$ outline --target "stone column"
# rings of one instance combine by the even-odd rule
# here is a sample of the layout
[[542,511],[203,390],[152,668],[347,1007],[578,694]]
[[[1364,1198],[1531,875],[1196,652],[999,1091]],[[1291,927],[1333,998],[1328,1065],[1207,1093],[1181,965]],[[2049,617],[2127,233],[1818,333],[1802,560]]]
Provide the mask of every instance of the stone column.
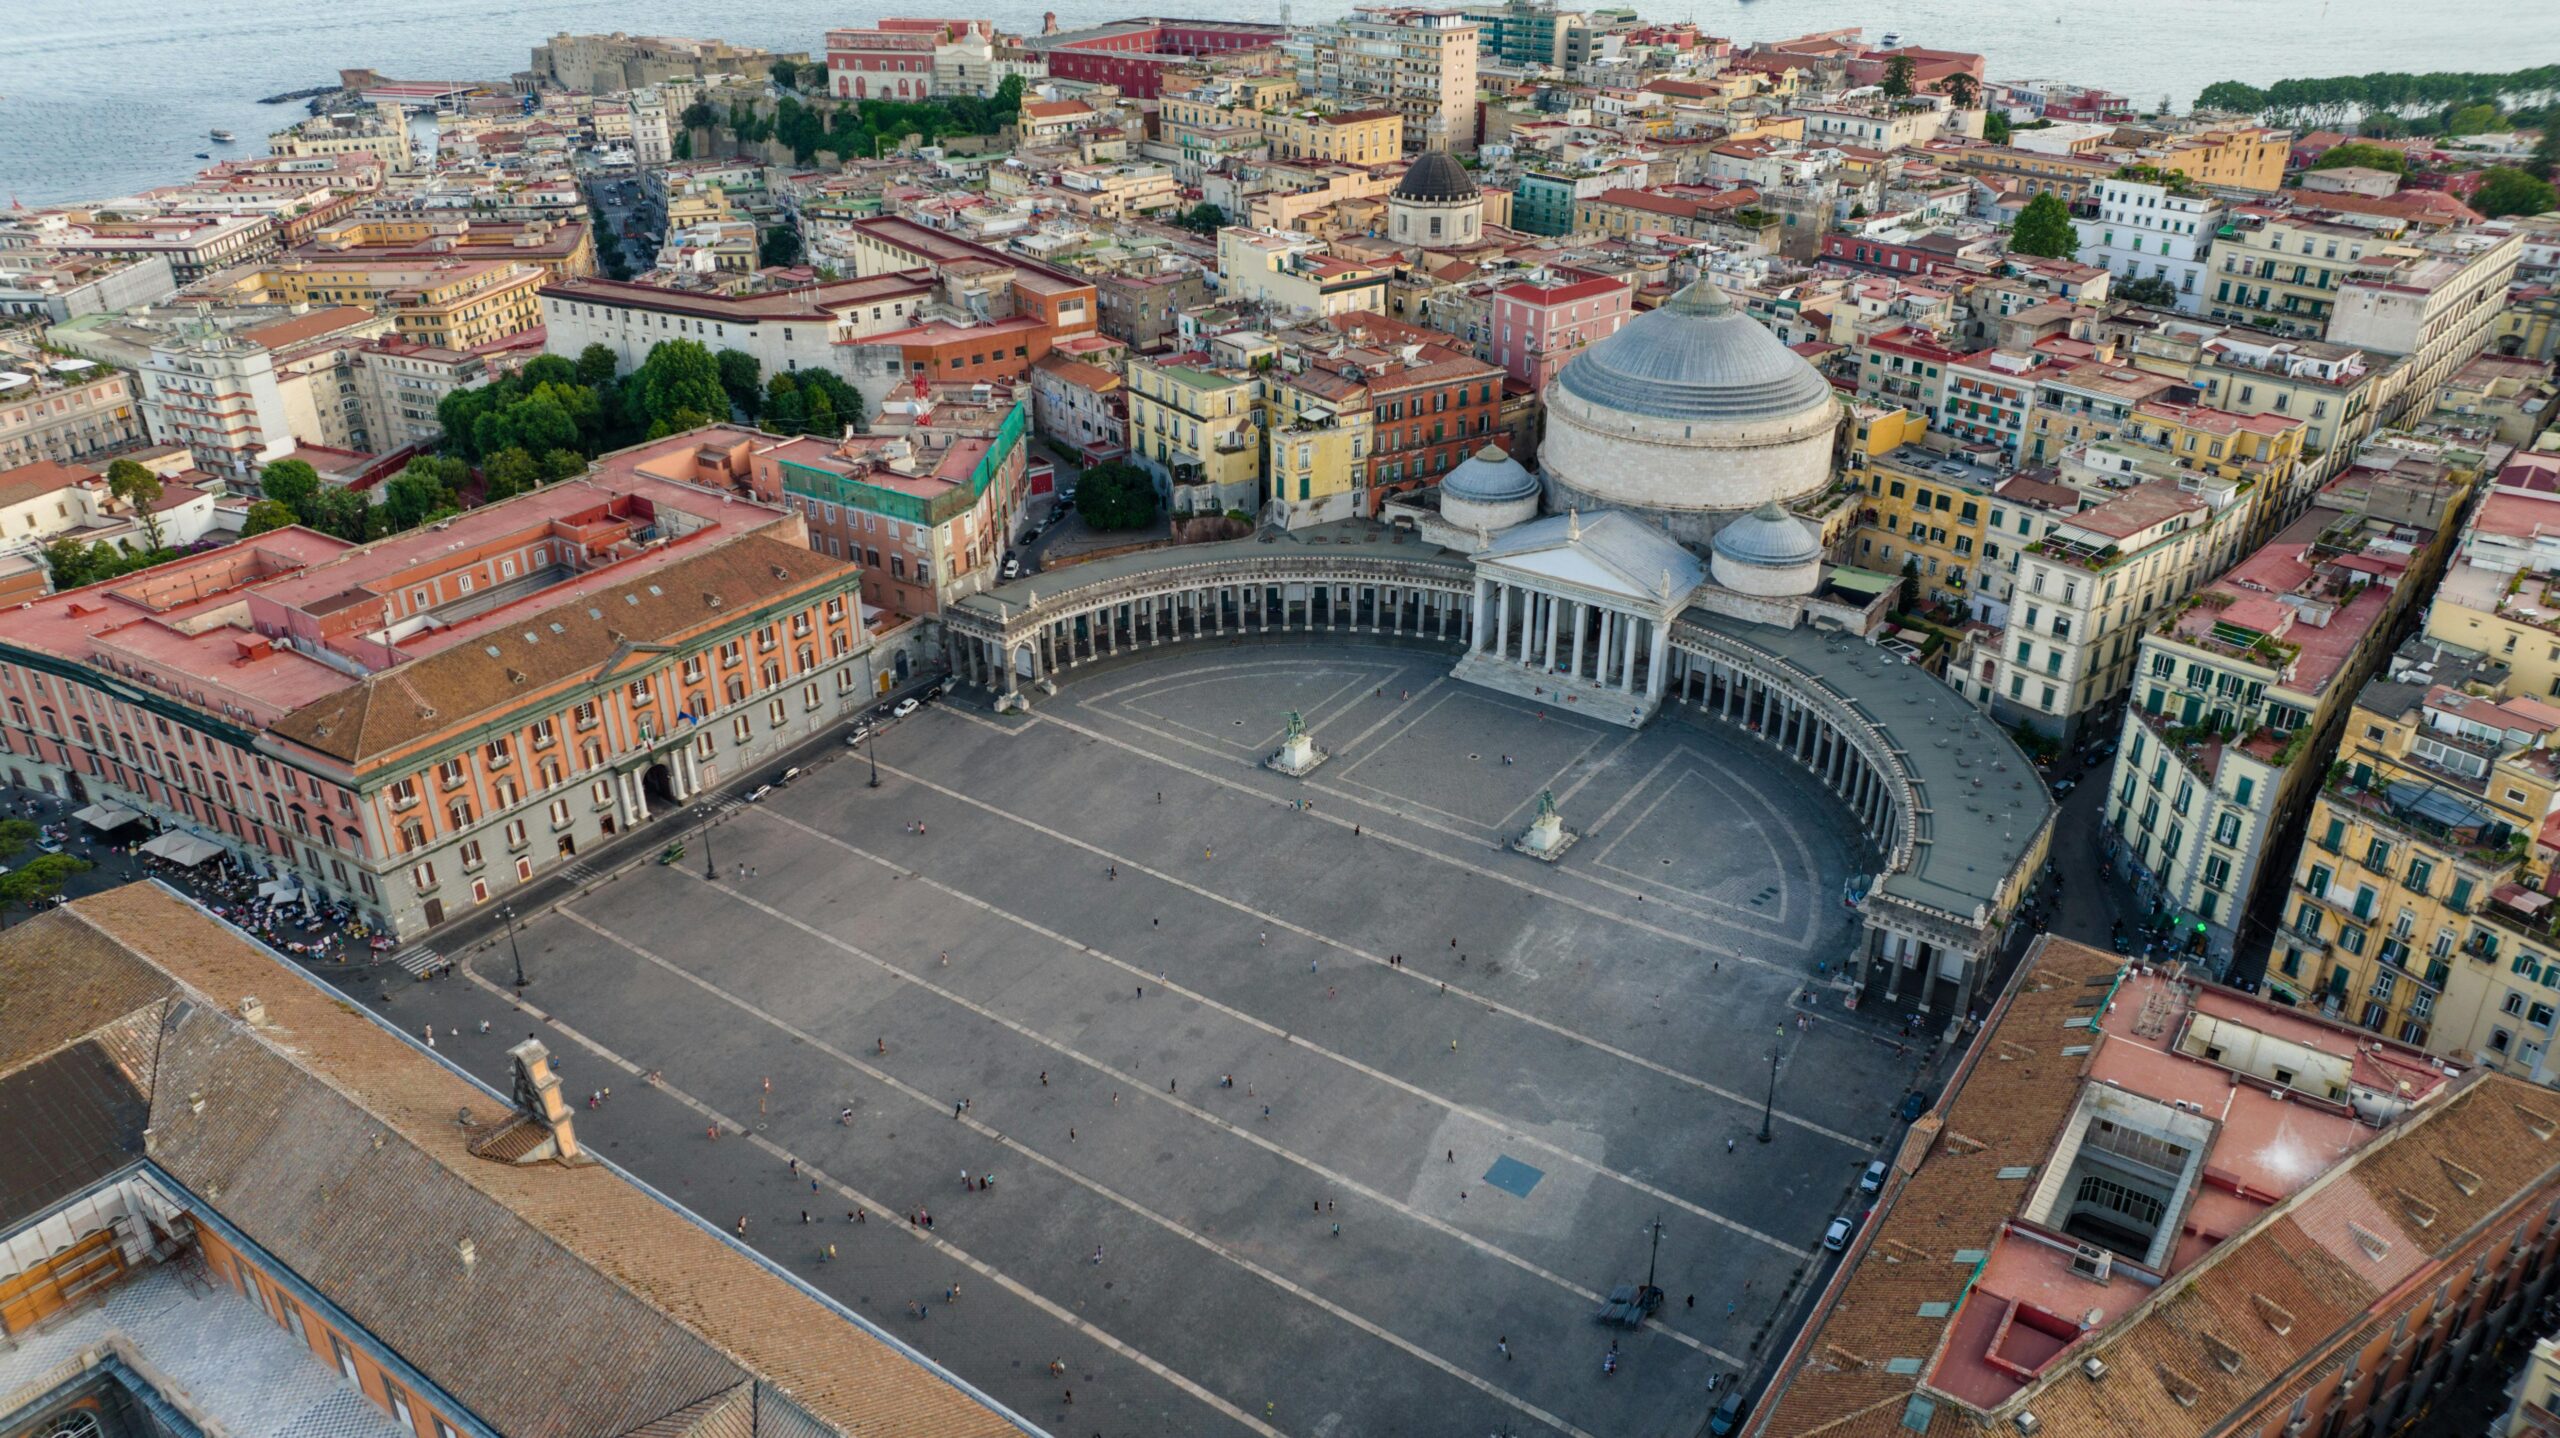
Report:
[[1542,668],[1551,674],[1555,670],[1560,634],[1562,614],[1569,601],[1557,596],[1550,596],[1545,616]]
[[1516,660],[1523,668],[1533,666],[1543,594],[1536,589],[1524,589],[1520,630]]
[[1600,611],[1592,681],[1595,686],[1606,687],[1610,681],[1610,657],[1613,651],[1618,615],[1614,609],[1603,607]]
[[1475,579],[1475,589],[1473,607],[1473,622],[1477,638],[1470,648],[1481,649],[1481,636],[1484,630],[1491,583],[1486,577],[1479,575]]
[[1582,631],[1591,624],[1591,606],[1578,599],[1565,600],[1565,607],[1573,612],[1573,682],[1579,685],[1582,681]]
[[1658,701],[1667,687],[1669,658],[1668,641],[1668,625],[1659,619],[1652,622],[1649,655],[1649,668],[1647,686],[1648,697]]
[[1639,628],[1646,622],[1631,614],[1623,626],[1624,632],[1621,647],[1621,658],[1622,670],[1619,686],[1621,692],[1633,693],[1635,686],[1635,663]]

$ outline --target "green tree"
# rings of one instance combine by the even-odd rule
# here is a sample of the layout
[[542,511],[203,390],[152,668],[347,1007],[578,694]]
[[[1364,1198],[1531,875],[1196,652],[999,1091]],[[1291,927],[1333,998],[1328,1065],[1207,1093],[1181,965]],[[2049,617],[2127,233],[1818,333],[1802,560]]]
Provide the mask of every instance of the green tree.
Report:
[[[801,374],[803,394],[810,397],[811,411],[810,431],[834,434],[843,425],[859,430],[866,424],[866,404],[860,392],[832,372],[813,370]],[[816,407],[822,399],[828,414],[823,425],[818,422]]]
[[1114,461],[1085,468],[1079,476],[1075,502],[1087,525],[1098,531],[1124,531],[1146,529],[1154,524],[1157,508],[1157,495],[1153,479],[1146,471],[1128,462]]
[[574,450],[557,449],[546,452],[541,458],[542,479],[545,484],[582,476],[588,469],[588,458]]
[[716,110],[707,101],[697,100],[688,105],[680,114],[680,125],[687,130],[707,129],[717,122]]
[[2266,92],[2260,88],[2235,81],[2220,81],[2203,87],[2196,102],[2199,108],[2232,111],[2252,115],[2265,108],[2267,103]]
[[0,878],[0,904],[32,908],[59,898],[70,880],[94,867],[89,861],[67,854],[41,854]]
[[2010,143],[2013,132],[2011,119],[2004,109],[1992,109],[1986,113],[1984,123],[1984,138],[1987,143],[2002,145]]
[[547,385],[568,386],[580,383],[575,364],[565,357],[547,353],[531,359],[518,372],[519,381],[528,393]]
[[1213,234],[1228,224],[1228,218],[1223,208],[1213,203],[1201,202],[1173,219],[1172,224],[1203,234]]
[[795,88],[798,78],[799,65],[793,59],[781,58],[773,61],[768,69],[774,84],[786,90]]
[[728,397],[722,386],[719,368],[708,348],[692,340],[668,340],[656,345],[632,378],[639,394],[639,409],[652,427],[672,420],[680,411],[700,416],[728,413]]
[[302,521],[310,512],[309,506],[322,487],[318,472],[305,461],[286,459],[269,464],[260,472],[259,489],[262,496],[282,502]]
[[2130,303],[2159,308],[2174,308],[2177,300],[2177,289],[2166,277],[2148,277],[2123,281],[2113,286],[2111,294]]
[[1897,592],[1896,609],[1903,613],[1917,613],[1919,599],[1921,578],[1916,558],[1906,558]]
[[578,383],[593,388],[600,388],[613,382],[618,373],[619,365],[613,351],[600,343],[591,343],[582,350],[575,364],[575,378]]
[[782,434],[796,434],[805,431],[807,414],[806,399],[793,375],[787,372],[774,374],[768,383],[762,408],[761,426],[772,432]]
[[130,508],[137,523],[141,526],[150,550],[158,551],[165,548],[162,524],[154,507],[163,496],[164,487],[159,475],[138,462],[128,459],[117,459],[111,463],[107,472],[107,482],[110,494]]
[[2009,250],[2013,253],[2049,258],[2071,258],[2078,249],[2077,233],[2062,200],[2054,194],[2042,193],[2033,197],[2022,211],[2009,239]]
[[540,465],[533,455],[520,447],[510,446],[486,457],[482,466],[484,503],[494,503],[516,496],[540,483]]
[[1889,58],[1882,80],[1882,90],[1885,96],[1891,99],[1907,98],[1913,94],[1916,66],[1912,56],[1896,53]]
[[35,821],[22,818],[0,819],[0,860],[11,860],[35,845],[40,836],[40,827]]
[[2351,167],[2372,168],[2405,175],[2408,167],[2407,157],[2401,150],[2386,146],[2349,141],[2330,147],[2308,166],[2312,171]]
[[66,537],[53,540],[44,545],[43,554],[54,590],[58,592],[84,587],[102,578],[92,557],[90,547],[75,539]]
[[2552,184],[2517,168],[2501,166],[2488,170],[2469,203],[2483,215],[2491,218],[2514,215],[2539,215],[2555,208],[2555,192]]
[[2458,108],[2445,118],[2444,133],[2450,137],[2494,132],[2505,128],[2505,116],[2495,104],[2481,103]]
[[787,266],[799,263],[803,254],[803,244],[799,232],[789,224],[781,224],[762,231],[759,244],[759,258],[762,265],[769,267]]
[[290,526],[297,522],[294,511],[281,500],[269,498],[255,501],[248,507],[242,531],[243,538]]
[[545,390],[509,405],[503,416],[509,443],[533,451],[576,445],[580,438],[579,427],[557,395]]
[[2540,132],[2526,168],[2531,177],[2549,180],[2560,167],[2560,108],[2544,118]]
[[671,159],[678,161],[689,161],[692,157],[692,134],[689,130],[675,135],[671,145]]
[[361,543],[375,536],[377,517],[374,506],[360,492],[340,487],[322,489],[314,498],[310,512],[305,521],[315,528],[353,543]]
[[385,485],[382,512],[389,532],[400,532],[417,527],[435,512],[454,507],[457,502],[455,492],[438,472],[423,461],[414,461]]
[[1956,71],[1938,86],[1956,108],[1971,109],[1979,97],[1979,86],[1972,75],[1965,71]]
[[752,423],[760,410],[762,398],[760,362],[752,355],[732,349],[722,349],[714,356],[720,382],[731,404]]

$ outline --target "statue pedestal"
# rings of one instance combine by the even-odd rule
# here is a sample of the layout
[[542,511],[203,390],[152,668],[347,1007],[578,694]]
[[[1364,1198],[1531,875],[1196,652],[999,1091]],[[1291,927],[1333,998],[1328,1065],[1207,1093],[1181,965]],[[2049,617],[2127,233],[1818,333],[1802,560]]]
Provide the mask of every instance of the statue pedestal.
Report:
[[1027,713],[1031,710],[1028,698],[1020,692],[1001,693],[996,697],[993,707],[995,712],[1000,714],[1018,712]]
[[1551,863],[1559,860],[1579,837],[1575,832],[1564,829],[1559,814],[1548,813],[1542,815],[1521,835],[1513,841],[1511,848],[1532,858]]
[[1302,733],[1287,737],[1280,749],[1266,759],[1266,767],[1291,777],[1303,777],[1324,763],[1331,756],[1315,747],[1310,736]]

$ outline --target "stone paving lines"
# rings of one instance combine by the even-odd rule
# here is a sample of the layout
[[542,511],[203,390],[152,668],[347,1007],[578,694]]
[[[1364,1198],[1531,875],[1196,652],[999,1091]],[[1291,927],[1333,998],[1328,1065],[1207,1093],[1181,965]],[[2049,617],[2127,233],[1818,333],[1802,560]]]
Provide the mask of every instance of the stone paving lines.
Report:
[[[1665,724],[1630,736],[1559,723],[1444,683],[1441,655],[1347,646],[1133,661],[1081,675],[1028,720],[930,708],[888,736],[876,791],[862,762],[825,765],[719,825],[720,879],[644,863],[520,927],[528,965],[573,1086],[617,1083],[616,1099],[579,1117],[591,1143],[725,1228],[744,1214],[750,1243],[1059,1433],[1687,1433],[1706,1378],[1751,1362],[1792,1285],[1820,1276],[1819,1230],[1846,1203],[1908,1075],[1892,1050],[1852,1024],[1793,1024],[1791,1001],[1849,933],[1832,896],[1854,855],[1819,791],[1742,736]],[[1430,776],[1458,810],[1503,817],[1548,785],[1579,785],[1573,813],[1601,832],[1552,870],[1411,808],[1419,767],[1467,743],[1523,761]],[[1372,801],[1343,800],[1253,767],[1291,706],[1377,785]],[[474,959],[469,979],[403,991],[399,1021],[542,1026],[507,1009],[505,944]],[[1667,1307],[1656,1326],[1622,1337],[1621,1372],[1602,1379],[1591,1298],[1644,1273],[1647,1224],[1660,1218]],[[506,1037],[448,1032],[447,1052],[501,1082]],[[1773,1052],[1778,1055],[1775,1143],[1755,1143]],[[1001,1175],[994,1190],[962,1191],[961,1169]],[[933,1210],[930,1235],[881,1211]],[[745,1131],[709,1140],[715,1114]]]

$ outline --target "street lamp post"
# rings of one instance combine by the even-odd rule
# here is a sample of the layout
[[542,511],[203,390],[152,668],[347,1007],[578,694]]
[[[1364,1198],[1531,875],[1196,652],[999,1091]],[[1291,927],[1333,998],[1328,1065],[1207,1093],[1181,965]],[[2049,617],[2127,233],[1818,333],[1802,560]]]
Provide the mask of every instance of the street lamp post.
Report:
[[1774,1103],[1774,1091],[1780,1055],[1780,1044],[1785,1029],[1780,1025],[1773,1040],[1767,1093],[1764,1103],[1763,1123],[1758,1136],[1758,1141],[1763,1144],[1771,1142],[1773,1137],[1771,1125]]
[[881,786],[876,754],[876,742],[877,732],[876,727],[865,736],[864,749],[869,760],[870,772],[867,787],[876,789]]
[[699,830],[705,849],[705,876],[707,880],[716,882],[718,875],[713,856],[709,831],[711,820],[711,807],[706,804],[699,809],[700,819]]
[[501,913],[506,926],[514,967],[514,986],[520,989],[526,986],[529,982],[524,972],[520,950],[513,924],[514,915],[512,905],[502,906]]

